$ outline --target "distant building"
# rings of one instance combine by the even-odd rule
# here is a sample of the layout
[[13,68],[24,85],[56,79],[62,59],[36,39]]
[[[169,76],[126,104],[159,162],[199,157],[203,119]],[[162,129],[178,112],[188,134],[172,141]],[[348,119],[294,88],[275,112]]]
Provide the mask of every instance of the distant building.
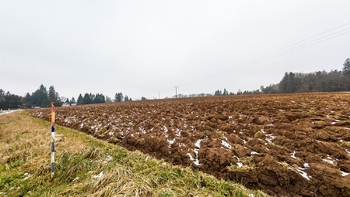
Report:
[[63,102],[62,107],[67,107],[71,105],[68,103],[64,103]]
[[71,106],[76,106],[78,104],[76,103],[72,103]]

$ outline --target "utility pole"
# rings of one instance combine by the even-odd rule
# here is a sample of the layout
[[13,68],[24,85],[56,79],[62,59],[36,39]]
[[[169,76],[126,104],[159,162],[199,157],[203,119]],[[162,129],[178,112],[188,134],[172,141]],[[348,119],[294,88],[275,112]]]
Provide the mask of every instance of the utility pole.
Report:
[[177,93],[177,88],[180,86],[174,86],[176,90],[176,98],[178,98]]

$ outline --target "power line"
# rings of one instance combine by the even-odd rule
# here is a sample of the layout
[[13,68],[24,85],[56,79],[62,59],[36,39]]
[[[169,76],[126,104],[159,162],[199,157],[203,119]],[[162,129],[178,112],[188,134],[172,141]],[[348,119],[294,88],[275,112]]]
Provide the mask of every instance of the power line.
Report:
[[[327,35],[304,43],[302,43],[306,41],[317,37],[324,34],[328,33],[345,26],[349,25],[350,23],[347,23],[332,29],[326,31],[308,38],[297,42],[293,44],[289,45],[273,51],[261,56],[259,56],[250,60],[236,65],[208,75],[202,77],[192,82],[181,85],[183,86],[188,85],[207,79],[219,76],[220,75],[225,74],[231,70],[242,66],[251,64],[257,62],[266,61],[270,59],[278,57],[282,55],[287,54],[291,52],[305,48],[312,45],[320,43],[345,34],[350,33],[348,32],[347,32],[340,34],[339,33],[344,31],[350,29],[350,27]],[[326,38],[330,36],[332,36],[332,37],[328,38]]]

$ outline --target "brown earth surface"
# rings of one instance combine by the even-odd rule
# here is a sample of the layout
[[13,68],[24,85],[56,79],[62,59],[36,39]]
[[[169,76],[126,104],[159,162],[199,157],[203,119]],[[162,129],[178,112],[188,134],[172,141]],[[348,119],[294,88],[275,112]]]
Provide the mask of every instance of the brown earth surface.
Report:
[[[285,196],[350,196],[350,139],[350,93],[313,93],[311,94],[296,94],[210,97],[126,102],[65,107],[56,108],[56,124],[76,129],[112,143],[120,145],[130,150],[137,150],[179,165],[188,165],[221,178],[243,183],[247,187],[253,189],[259,189],[272,195]],[[50,109],[29,109],[31,116],[36,117],[50,121]]]

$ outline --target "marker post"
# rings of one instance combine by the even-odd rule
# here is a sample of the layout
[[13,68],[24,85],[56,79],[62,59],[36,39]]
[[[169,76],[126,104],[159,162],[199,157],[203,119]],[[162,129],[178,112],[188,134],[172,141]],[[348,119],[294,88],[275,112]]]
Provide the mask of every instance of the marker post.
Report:
[[53,177],[54,173],[54,154],[55,150],[54,148],[55,144],[54,146],[55,140],[55,131],[54,127],[55,119],[55,104],[53,101],[51,104],[51,178]]

